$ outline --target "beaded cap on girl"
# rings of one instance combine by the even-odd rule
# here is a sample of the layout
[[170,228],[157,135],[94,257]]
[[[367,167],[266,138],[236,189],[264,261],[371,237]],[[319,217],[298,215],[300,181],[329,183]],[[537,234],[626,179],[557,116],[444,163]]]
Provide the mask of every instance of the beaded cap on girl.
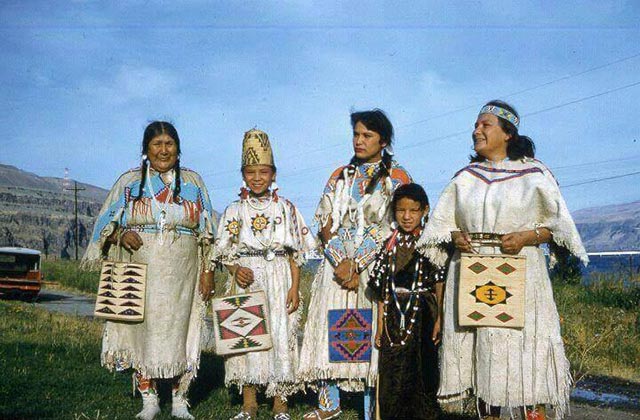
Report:
[[241,167],[243,168],[250,165],[264,165],[275,166],[274,164],[273,153],[267,133],[257,129],[252,129],[244,134],[242,153],[242,162]]

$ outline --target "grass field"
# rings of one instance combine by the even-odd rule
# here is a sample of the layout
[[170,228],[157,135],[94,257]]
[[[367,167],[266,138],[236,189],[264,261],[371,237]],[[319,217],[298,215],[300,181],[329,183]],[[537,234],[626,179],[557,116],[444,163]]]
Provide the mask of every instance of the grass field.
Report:
[[[102,322],[51,313],[28,303],[0,301],[0,370],[3,376],[0,382],[0,419],[129,419],[140,410],[140,399],[132,397],[130,375],[125,373],[110,373],[101,367],[99,360]],[[554,285],[555,296],[561,316],[565,345],[576,379],[588,374],[614,376],[638,382],[640,378],[640,290],[615,281],[597,282],[587,287],[556,281]],[[190,393],[193,414],[200,419],[225,419],[238,411],[241,401],[236,391],[228,391],[223,384],[223,367],[221,359],[204,353],[199,376]],[[45,262],[44,269],[48,280],[56,281],[62,288],[93,292],[97,286],[97,274],[80,272],[74,262]],[[292,413],[296,419],[313,406],[314,394],[296,396],[292,403]],[[343,419],[356,419],[363,400],[357,395],[346,395],[343,406],[347,409]],[[302,284],[302,292],[307,305],[311,274],[305,272]],[[271,419],[269,401],[262,401],[259,419]],[[161,419],[169,419],[170,404],[164,404]],[[168,401],[166,385],[160,394]],[[216,289],[221,290],[221,280]]]
[[[131,376],[126,373],[110,373],[101,367],[99,359],[102,322],[47,312],[28,303],[5,301],[0,301],[0,317],[3,321],[0,326],[0,369],[2,376],[0,383],[0,419],[129,419],[141,409],[140,397],[132,397]],[[207,354],[203,354],[199,375],[190,392],[191,412],[199,419],[226,419],[235,414],[240,408],[241,401],[236,391],[229,391],[224,387],[222,358]],[[344,420],[356,420],[363,400],[356,394],[348,394],[343,398]],[[302,414],[313,407],[314,394],[300,394],[291,402],[291,412],[294,418],[301,418]],[[163,412],[157,419],[170,419],[170,392],[166,384],[160,388]],[[270,401],[261,400],[259,419],[270,419]],[[462,420],[464,417],[449,417]]]

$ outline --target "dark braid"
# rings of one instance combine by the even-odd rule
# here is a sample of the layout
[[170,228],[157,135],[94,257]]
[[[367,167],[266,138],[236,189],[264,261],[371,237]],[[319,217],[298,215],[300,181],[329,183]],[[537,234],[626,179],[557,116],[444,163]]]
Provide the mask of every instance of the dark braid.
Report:
[[175,184],[173,193],[173,197],[174,203],[180,203],[181,201],[180,197],[179,197],[181,190],[180,166],[180,162],[179,158],[176,162],[175,169]]
[[139,187],[138,194],[133,201],[137,201],[141,199],[143,194],[146,178],[148,162],[148,158],[145,156],[142,162],[141,169],[141,179]]
[[383,150],[382,156],[382,160],[380,161],[378,169],[375,173],[365,190],[365,194],[372,194],[380,180],[386,177],[390,176],[390,171],[392,163],[392,155]]
[[[380,137],[380,145],[390,146],[393,142],[394,132],[392,124],[386,115],[382,110],[376,108],[372,110],[368,111],[355,112],[351,113],[350,118],[351,124],[354,129],[357,123],[361,123],[369,130],[376,132]],[[369,194],[373,192],[381,179],[390,175],[392,164],[392,155],[383,148],[382,155],[382,159],[377,170],[366,188],[365,193]],[[348,166],[356,168],[364,162],[353,156]],[[341,173],[338,179],[343,179],[343,174]]]

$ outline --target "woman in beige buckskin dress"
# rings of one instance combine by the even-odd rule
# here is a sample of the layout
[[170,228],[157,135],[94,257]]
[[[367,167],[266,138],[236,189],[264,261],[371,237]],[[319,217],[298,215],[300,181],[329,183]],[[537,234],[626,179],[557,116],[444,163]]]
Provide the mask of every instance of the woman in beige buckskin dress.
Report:
[[186,392],[199,367],[201,332],[204,316],[205,303],[212,293],[213,273],[208,261],[215,223],[213,212],[205,185],[198,174],[180,166],[180,139],[175,128],[168,122],[157,121],[148,125],[144,133],[142,145],[143,162],[141,168],[128,171],[120,177],[112,188],[99,214],[90,243],[83,259],[84,266],[96,265],[105,258],[114,259],[118,253],[115,245],[120,242],[126,260],[147,264],[146,299],[144,321],[140,323],[107,322],[104,329],[101,360],[103,365],[112,370],[134,369],[134,379],[143,401],[143,409],[136,417],[142,419],[153,419],[160,411],[156,385],[158,378],[172,381],[172,416],[185,419],[194,419],[188,411]]

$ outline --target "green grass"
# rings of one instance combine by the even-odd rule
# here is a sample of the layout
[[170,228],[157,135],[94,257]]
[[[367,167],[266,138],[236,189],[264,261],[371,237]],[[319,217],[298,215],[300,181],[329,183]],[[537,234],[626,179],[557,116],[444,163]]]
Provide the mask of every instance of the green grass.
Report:
[[[99,366],[100,342],[102,322],[65,315],[51,313],[27,303],[0,301],[0,365],[2,376],[0,383],[0,419],[129,419],[141,409],[140,397],[132,397],[130,373],[111,373]],[[225,419],[235,414],[240,408],[241,400],[236,390],[229,390],[224,387],[223,380],[224,370],[221,358],[204,353],[199,374],[190,392],[191,412],[199,419]],[[291,401],[291,412],[294,418],[301,418],[302,414],[313,408],[314,394],[299,394]],[[358,410],[362,403],[362,397],[356,394],[345,394],[343,400],[344,415],[340,418],[347,420],[358,419]],[[160,390],[163,412],[157,419],[170,419],[170,392],[166,383]],[[270,419],[270,402],[260,398],[259,419]]]
[[98,271],[87,271],[79,269],[78,262],[69,260],[44,260],[42,266],[42,273],[46,282],[51,282],[54,284],[47,284],[46,287],[51,287],[79,291],[85,293],[95,293],[98,287],[99,275]]
[[598,375],[611,376],[640,382],[640,307],[638,303],[640,292],[638,285],[626,285],[614,279],[602,279],[587,286],[565,284],[558,281],[554,284],[555,299],[560,313],[566,351],[572,367],[574,377],[577,381],[585,375]]
[[[140,399],[131,395],[130,375],[123,373],[112,374],[99,365],[102,322],[50,313],[25,302],[0,302],[0,370],[3,376],[0,382],[0,418],[118,419],[129,418],[140,410]],[[554,282],[555,298],[561,318],[564,341],[575,379],[579,379],[587,374],[610,376],[640,382],[640,287],[636,284],[629,285],[611,278],[604,278],[587,286],[559,281]],[[239,411],[241,401],[236,390],[227,390],[223,383],[224,369],[222,359],[210,354],[203,354],[199,376],[191,390],[192,412],[200,419],[225,419]],[[87,273],[78,269],[75,262],[45,262],[43,270],[48,280],[58,281],[60,287],[93,293],[97,287],[97,273]],[[296,396],[292,402],[292,413],[296,419],[313,407],[314,394]],[[343,419],[356,419],[362,403],[361,396],[347,394],[343,402],[346,409]],[[306,312],[313,274],[305,270],[300,285]],[[270,419],[270,402],[261,400],[259,419]],[[222,293],[226,273],[217,273],[216,292]],[[169,419],[170,405],[164,403],[161,419]],[[168,401],[166,386],[160,393]]]

